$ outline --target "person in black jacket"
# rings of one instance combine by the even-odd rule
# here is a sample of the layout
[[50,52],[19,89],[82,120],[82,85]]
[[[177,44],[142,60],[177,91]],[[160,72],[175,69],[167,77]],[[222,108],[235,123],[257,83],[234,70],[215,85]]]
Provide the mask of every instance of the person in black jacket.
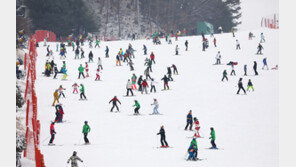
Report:
[[59,72],[56,64],[54,66],[54,78],[52,79],[56,79],[56,77]]
[[188,41],[186,39],[185,43],[186,51],[188,50]]
[[185,129],[186,131],[188,127],[189,125],[189,130],[192,131],[193,120],[192,119],[192,112],[191,109],[187,115],[187,123]]
[[169,79],[165,74],[164,76],[161,80],[165,81],[164,82],[164,90],[166,90],[166,86],[167,87],[169,91],[169,88],[168,83]]
[[75,55],[74,59],[79,59],[79,48],[77,47],[75,51]]
[[117,98],[115,95],[114,98],[109,101],[110,104],[112,102],[113,105],[110,111],[111,112],[113,112],[113,108],[116,107],[118,112],[119,110],[119,109],[117,105],[117,103],[118,101],[120,105],[121,103]]
[[158,134],[157,132],[157,135],[161,135],[161,137],[160,141],[162,146],[161,145],[162,148],[167,147],[169,147],[167,142],[166,139],[165,133],[164,126],[162,125],[160,130]]
[[82,47],[81,50],[81,59],[84,58],[84,51]]
[[243,93],[246,94],[246,92],[243,86],[242,79],[243,78],[240,78],[238,84],[238,88],[239,88],[237,92],[238,95],[241,89],[245,92]]
[[262,49],[264,49],[262,45],[261,46],[260,42],[257,48],[258,49],[257,54],[262,54]]
[[254,68],[255,75],[258,75],[257,68],[257,63],[258,62],[254,61],[253,70]]
[[247,65],[244,65],[244,76],[247,76]]
[[173,81],[171,68],[169,67],[167,67],[167,71],[168,77],[170,81]]
[[138,77],[138,82],[137,83],[139,88],[138,91],[142,91],[142,84],[143,78],[142,80],[142,75],[140,75],[139,79]]
[[89,56],[89,62],[92,61],[93,63],[93,55],[92,51],[90,51]]

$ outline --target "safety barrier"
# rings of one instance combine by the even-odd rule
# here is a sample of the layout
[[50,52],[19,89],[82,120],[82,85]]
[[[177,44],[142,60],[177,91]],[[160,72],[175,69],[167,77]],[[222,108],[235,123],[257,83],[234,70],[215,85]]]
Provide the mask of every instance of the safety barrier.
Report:
[[45,37],[47,40],[47,42],[56,42],[56,37],[55,33],[51,32],[52,31],[42,30],[36,30],[34,36],[33,34],[33,38],[35,38],[37,43],[38,42],[44,41]]
[[43,154],[41,152],[39,147],[40,145],[40,137],[39,139],[40,131],[40,123],[38,119],[37,118],[37,98],[35,90],[36,71],[35,66],[37,54],[36,49],[36,43],[37,41],[35,37],[39,37],[39,36],[35,34],[29,39],[28,46],[29,53],[25,54],[25,58],[24,63],[27,74],[26,85],[25,95],[26,107],[26,140],[27,146],[25,150],[24,151],[24,157],[25,157],[34,161],[35,161],[36,167],[45,167]]
[[267,16],[262,18],[261,21],[261,27],[264,27],[272,29],[279,29],[279,18],[278,14],[272,14],[274,15]]

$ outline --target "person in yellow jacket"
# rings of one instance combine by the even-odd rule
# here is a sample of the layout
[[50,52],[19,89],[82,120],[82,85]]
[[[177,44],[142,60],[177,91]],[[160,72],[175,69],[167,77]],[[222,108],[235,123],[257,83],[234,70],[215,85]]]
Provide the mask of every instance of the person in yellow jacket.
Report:
[[54,100],[52,106],[55,106],[55,102],[59,103],[59,97],[58,90],[56,89],[53,95],[54,96]]

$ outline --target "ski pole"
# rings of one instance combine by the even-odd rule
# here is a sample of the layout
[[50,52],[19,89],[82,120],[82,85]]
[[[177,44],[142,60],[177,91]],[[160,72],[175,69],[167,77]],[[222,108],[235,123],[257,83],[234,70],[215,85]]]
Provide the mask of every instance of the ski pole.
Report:
[[41,143],[45,143],[43,142],[47,140],[52,136],[48,136],[48,137],[44,139]]

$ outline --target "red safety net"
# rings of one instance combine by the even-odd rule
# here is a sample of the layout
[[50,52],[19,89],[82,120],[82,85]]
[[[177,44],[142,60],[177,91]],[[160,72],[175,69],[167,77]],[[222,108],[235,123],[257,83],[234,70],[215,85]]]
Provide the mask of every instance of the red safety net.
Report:
[[38,42],[44,41],[45,37],[47,40],[47,42],[56,42],[56,37],[55,33],[51,32],[52,31],[42,30],[36,30],[34,36],[33,34],[33,38],[35,38],[37,43]]

